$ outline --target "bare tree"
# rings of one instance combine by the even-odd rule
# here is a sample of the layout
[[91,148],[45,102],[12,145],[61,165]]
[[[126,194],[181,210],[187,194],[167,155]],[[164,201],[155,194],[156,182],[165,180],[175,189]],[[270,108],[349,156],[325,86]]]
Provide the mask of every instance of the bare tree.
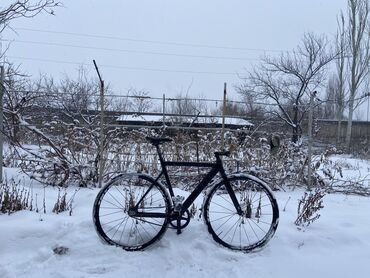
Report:
[[169,99],[170,103],[168,111],[171,113],[181,115],[196,115],[201,112],[204,114],[206,113],[206,105],[199,100],[199,101],[189,96],[187,92],[186,94],[179,93],[173,99]]
[[337,89],[335,95],[336,108],[338,125],[337,126],[337,143],[341,142],[340,141],[341,129],[341,124],[345,107],[345,99],[346,91],[345,84],[346,80],[345,69],[345,65],[347,53],[348,46],[347,41],[345,35],[345,19],[343,13],[341,13],[337,20],[338,24],[338,29],[335,41],[335,47],[338,54],[336,61],[337,77],[336,76],[337,84]]
[[320,116],[326,119],[335,119],[337,115],[336,94],[337,96],[338,90],[338,80],[336,76],[331,76],[328,81],[328,84],[326,88],[326,93],[324,101],[323,114],[321,115]]
[[239,114],[246,117],[253,118],[261,119],[264,117],[265,111],[264,106],[260,104],[257,103],[256,98],[254,95],[251,95],[249,94],[244,96],[243,100],[245,104],[245,106],[243,110],[243,114]]
[[[235,102],[231,100],[227,100],[226,105],[226,115],[231,116],[236,116],[249,118],[256,119],[261,119],[264,117],[265,111],[264,106],[257,103],[256,104],[256,100],[254,96],[250,94],[246,94],[242,96],[242,101]],[[221,105],[216,107],[212,112],[213,115],[222,115],[223,109],[223,105]]]
[[368,69],[370,60],[369,18],[370,6],[368,0],[348,0],[348,24],[347,28],[348,52],[349,82],[349,87],[348,122],[346,136],[346,146],[349,150],[351,144],[352,124],[353,113],[356,108],[360,88],[370,69]]
[[24,17],[27,18],[31,18],[35,16],[40,13],[45,12],[53,15],[55,11],[52,9],[61,5],[59,1],[53,0],[19,0],[17,1],[12,1],[14,2],[6,5],[7,6],[1,5],[0,8],[0,33],[6,28],[13,19]]
[[308,103],[307,96],[309,92],[313,91],[322,86],[326,76],[326,65],[334,59],[335,54],[328,52],[327,48],[328,44],[327,39],[323,36],[317,36],[311,33],[306,33],[302,40],[302,44],[295,50],[291,52],[282,54],[277,58],[264,57],[261,64],[257,67],[244,79],[244,83],[239,87],[239,91],[242,95],[251,94],[257,98],[275,104],[277,108],[270,112],[275,115],[285,122],[292,130],[292,141],[295,142],[300,138],[302,131],[302,122],[308,110]]
[[77,79],[73,79],[66,75],[61,81],[59,86],[54,86],[53,91],[59,95],[60,103],[62,104],[64,109],[75,112],[80,113],[84,111],[86,112],[90,109],[97,109],[99,102],[99,83],[94,80],[88,78],[86,70],[81,67],[78,71],[78,75]]
[[131,98],[128,105],[130,109],[130,112],[134,112],[141,113],[148,112],[152,108],[153,104],[152,100],[149,95],[149,92],[144,90],[137,90],[133,88],[129,89],[128,93],[131,97]]
[[36,104],[37,100],[42,96],[34,92],[28,78],[24,76],[19,72],[18,68],[11,64],[6,67],[4,83],[5,90],[4,92],[3,107],[5,111],[12,111],[15,113],[4,113],[4,131],[8,136],[12,140],[17,141],[20,136],[20,123],[18,117],[16,117],[16,114],[23,115],[27,109],[29,111],[29,107]]
[[[106,128],[102,139],[100,135],[100,117],[95,104],[99,89],[95,81],[84,78],[80,75],[75,81],[67,76],[58,84],[51,78],[41,76],[39,80],[33,81],[28,78],[20,78],[15,75],[9,75],[5,82],[6,92],[4,97],[5,133],[16,155],[17,159],[24,162],[20,164],[21,169],[34,179],[47,184],[66,185],[71,182],[84,186],[88,184],[95,184],[98,180],[101,157],[100,148],[107,150],[108,146],[118,140],[124,140],[123,129]],[[109,107],[108,101],[105,105]],[[108,160],[103,161],[108,164]],[[32,144],[31,148],[28,144]]]

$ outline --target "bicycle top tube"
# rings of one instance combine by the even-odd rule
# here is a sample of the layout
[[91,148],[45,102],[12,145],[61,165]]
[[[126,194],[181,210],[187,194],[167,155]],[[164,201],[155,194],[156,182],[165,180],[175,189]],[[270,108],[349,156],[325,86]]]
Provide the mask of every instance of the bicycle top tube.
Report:
[[146,137],[146,138],[150,143],[156,147],[160,160],[163,165],[170,166],[190,166],[207,167],[211,167],[220,162],[221,162],[220,157],[221,156],[229,156],[231,152],[227,151],[220,151],[214,152],[215,158],[216,156],[216,161],[214,162],[190,162],[170,161],[165,161],[162,156],[162,154],[160,150],[159,145],[164,143],[173,141],[173,139],[166,137],[160,138],[162,137]]

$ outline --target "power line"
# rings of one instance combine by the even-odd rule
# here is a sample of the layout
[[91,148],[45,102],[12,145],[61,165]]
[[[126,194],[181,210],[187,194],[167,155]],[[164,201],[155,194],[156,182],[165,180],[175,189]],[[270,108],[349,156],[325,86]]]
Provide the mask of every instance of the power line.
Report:
[[228,60],[259,60],[255,58],[226,57],[222,56],[195,55],[171,53],[144,51],[132,50],[113,48],[98,47],[88,46],[75,45],[69,44],[55,43],[45,42],[33,41],[17,40],[1,39],[0,41],[15,43],[35,44],[39,45],[58,46],[75,48],[84,49],[101,50],[105,51],[120,52],[140,54],[154,55],[169,56],[179,57],[194,58],[215,59]]
[[48,30],[25,28],[20,27],[15,29],[27,31],[43,33],[56,34],[83,37],[114,40],[125,41],[156,44],[165,45],[184,46],[188,47],[201,48],[220,49],[237,50],[249,51],[262,52],[288,52],[285,50],[270,49],[256,48],[250,48],[240,47],[224,46],[207,44],[187,43],[173,42],[154,40],[135,39],[131,38],[119,37],[113,36],[99,35],[80,33],[68,32]]
[[[196,74],[221,75],[237,75],[237,72],[221,72],[199,71],[182,70],[170,69],[161,69],[155,68],[137,67],[121,66],[111,65],[107,65],[101,64],[100,67],[119,69],[138,71],[142,71],[163,72],[175,73]],[[67,64],[91,67],[93,65],[85,63],[68,61],[56,60],[40,58],[25,57],[17,56],[7,56],[8,58],[15,59],[24,60],[37,61],[51,63],[63,64]]]

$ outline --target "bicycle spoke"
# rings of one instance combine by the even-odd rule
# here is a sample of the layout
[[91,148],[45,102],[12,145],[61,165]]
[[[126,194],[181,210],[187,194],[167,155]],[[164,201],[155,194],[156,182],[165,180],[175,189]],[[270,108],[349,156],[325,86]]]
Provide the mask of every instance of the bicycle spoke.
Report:
[[[108,233],[117,226],[120,225],[122,224],[120,223],[123,223],[124,220],[120,221],[122,222],[117,224],[113,226],[106,232]],[[118,221],[122,219],[120,219],[116,220],[113,222]]]
[[114,222],[119,221],[122,219],[120,218],[113,220],[103,224],[101,225],[104,226]]
[[119,242],[121,242],[123,234],[124,234],[125,229],[128,222],[129,221],[126,221],[123,229],[121,233],[120,240]]
[[230,213],[232,212],[215,211],[209,211],[209,213],[214,214],[224,214],[233,215],[236,213],[234,212]]
[[[211,203],[217,205],[218,205],[218,206],[227,210],[234,213],[234,211],[232,211],[232,210],[225,207],[215,202]],[[236,211],[235,212],[236,214]]]
[[121,196],[125,199],[126,197],[121,191],[120,189],[119,191],[119,186],[115,186],[115,189],[119,192]]
[[[121,205],[121,201],[120,203],[110,192],[107,193],[116,201],[118,205]],[[124,208],[123,206],[122,208]]]
[[234,216],[236,214],[234,214],[230,216],[228,215],[215,219],[214,219],[210,222],[214,222],[222,219],[226,219],[225,218]]
[[113,203],[108,201],[104,199],[103,201],[108,203],[116,207],[117,208],[124,210],[124,207],[120,206],[115,205],[117,204],[113,204]]
[[[237,224],[239,220],[235,222],[223,236],[223,238],[222,239],[226,237],[226,235],[235,227],[233,226],[237,226]],[[233,241],[232,239],[231,242]]]
[[[233,236],[231,239],[231,242],[235,241],[234,240],[235,235],[237,228],[238,230],[238,225],[237,225],[240,220],[239,218],[239,221],[236,222],[236,226],[234,231]],[[239,224],[239,228],[240,230],[240,226]]]
[[130,241],[132,233],[132,229],[134,226],[134,219],[130,218],[131,222],[131,226],[130,231],[128,235],[128,243],[129,245]]
[[259,238],[256,233],[251,224],[250,225],[250,221],[247,220],[246,222],[248,223],[250,227],[257,239],[259,239]]
[[100,207],[100,209],[111,209],[118,210],[122,211],[122,208],[118,207]]
[[243,224],[242,226],[245,234],[247,238],[249,245],[251,244],[249,237],[245,229],[245,225]]
[[102,215],[99,217],[103,217],[115,214],[120,213],[122,213],[122,211],[117,211],[119,212],[114,212]]
[[[160,222],[154,223],[147,220],[145,220],[142,218],[135,218],[133,219],[137,219],[143,222],[145,222],[149,224],[160,226],[162,226],[162,224]],[[155,220],[155,218],[150,218],[151,220]]]
[[[257,224],[252,218],[251,221],[255,226],[256,226],[264,233],[266,233],[266,231],[264,230],[258,225]],[[270,224],[268,223],[264,223],[268,225]]]
[[[142,227],[145,232],[150,236],[148,237],[151,237],[150,233],[145,229],[144,225],[139,222],[139,223]],[[149,224],[149,225],[154,231],[158,231],[152,226],[154,225]]]
[[[227,219],[229,220],[227,220],[220,226],[216,229],[216,232],[221,228],[227,223],[228,223],[233,216],[231,216]],[[221,231],[220,235],[222,233]]]
[[112,237],[113,239],[115,235],[121,226],[124,221],[123,219],[122,221],[113,235]]
[[234,206],[234,204],[228,200],[223,197],[224,196],[219,195],[219,197],[220,197],[233,206]]

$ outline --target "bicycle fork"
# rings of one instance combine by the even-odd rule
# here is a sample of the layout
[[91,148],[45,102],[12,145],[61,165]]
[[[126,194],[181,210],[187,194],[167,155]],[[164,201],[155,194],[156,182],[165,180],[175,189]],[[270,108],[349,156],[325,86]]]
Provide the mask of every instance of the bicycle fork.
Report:
[[219,171],[223,180],[225,184],[226,189],[230,197],[238,215],[242,215],[243,213],[241,206],[237,199],[234,191],[231,186],[227,177],[225,171],[222,166],[222,168]]

